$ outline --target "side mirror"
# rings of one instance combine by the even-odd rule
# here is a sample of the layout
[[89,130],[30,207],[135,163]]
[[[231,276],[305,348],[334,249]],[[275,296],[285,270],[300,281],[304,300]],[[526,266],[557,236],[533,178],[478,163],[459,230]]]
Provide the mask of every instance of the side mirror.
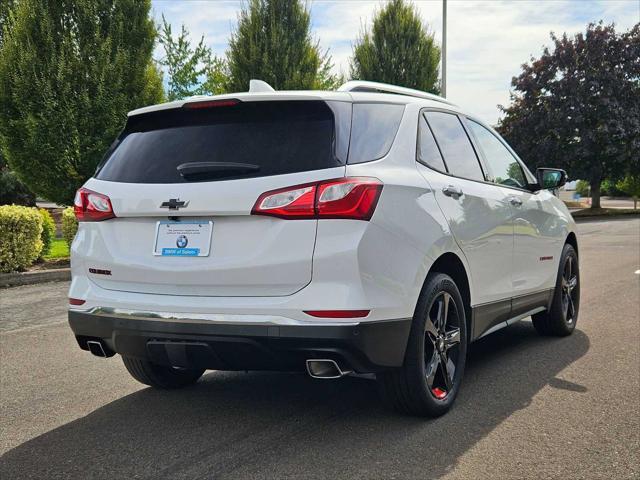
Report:
[[567,175],[565,171],[561,169],[547,168],[538,168],[536,171],[536,176],[539,188],[542,189],[549,189],[553,190],[565,185],[567,179]]

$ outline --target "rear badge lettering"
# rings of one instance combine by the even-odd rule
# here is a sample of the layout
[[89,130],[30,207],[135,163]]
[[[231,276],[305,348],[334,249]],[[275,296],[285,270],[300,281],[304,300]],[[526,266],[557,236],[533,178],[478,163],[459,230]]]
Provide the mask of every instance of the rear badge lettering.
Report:
[[541,261],[546,261],[553,260],[554,257],[552,256],[542,256],[538,259]]
[[89,272],[93,274],[104,275],[112,275],[112,274],[111,270],[102,269],[90,268],[89,267]]

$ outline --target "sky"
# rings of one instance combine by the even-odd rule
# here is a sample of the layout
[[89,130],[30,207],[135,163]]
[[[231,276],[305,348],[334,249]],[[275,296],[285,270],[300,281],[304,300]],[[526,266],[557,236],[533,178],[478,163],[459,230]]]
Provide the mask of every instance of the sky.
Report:
[[[447,0],[447,98],[491,124],[496,124],[500,117],[499,105],[509,105],[510,79],[520,73],[522,64],[540,55],[544,46],[551,44],[549,32],[573,34],[584,30],[588,23],[602,20],[606,23],[615,23],[618,31],[627,30],[640,20],[640,0]],[[384,5],[384,0],[313,0],[308,2],[311,11],[312,35],[333,58],[335,72],[348,73],[353,44],[362,28],[370,26],[374,14]],[[235,27],[242,1],[220,0],[152,0],[152,15],[159,23],[163,14],[177,32],[181,24],[187,26],[194,44],[204,35],[205,42],[217,56],[222,56],[226,50],[229,36]],[[419,0],[414,2],[428,30],[434,33],[437,43],[442,42],[442,0]],[[161,48],[156,47],[155,58],[163,56]]]

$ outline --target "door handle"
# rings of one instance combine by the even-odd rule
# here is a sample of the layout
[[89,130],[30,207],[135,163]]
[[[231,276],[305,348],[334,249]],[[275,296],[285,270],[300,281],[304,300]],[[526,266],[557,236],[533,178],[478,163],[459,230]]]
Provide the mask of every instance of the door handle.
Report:
[[461,189],[452,185],[448,185],[442,189],[443,194],[450,197],[459,197],[459,196],[463,195],[463,193]]
[[523,202],[522,201],[520,198],[513,196],[509,198],[509,201],[512,205],[517,206],[521,206]]

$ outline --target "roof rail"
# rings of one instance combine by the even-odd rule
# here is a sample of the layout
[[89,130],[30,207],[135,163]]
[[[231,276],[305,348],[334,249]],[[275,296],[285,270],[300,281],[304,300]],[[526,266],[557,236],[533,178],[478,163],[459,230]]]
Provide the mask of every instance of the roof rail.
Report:
[[389,93],[409,96],[431,100],[454,106],[456,106],[454,103],[450,102],[442,97],[429,93],[414,89],[376,82],[366,81],[358,81],[349,81],[338,88],[338,91],[347,92],[366,92]]

